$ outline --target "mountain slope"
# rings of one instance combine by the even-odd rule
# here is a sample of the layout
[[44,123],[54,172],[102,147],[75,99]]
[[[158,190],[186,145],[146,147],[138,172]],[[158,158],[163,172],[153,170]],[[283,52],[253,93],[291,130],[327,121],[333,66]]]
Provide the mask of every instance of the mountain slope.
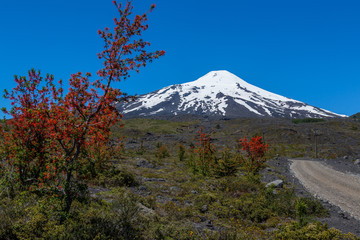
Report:
[[316,118],[331,117],[347,117],[345,116],[336,114],[326,110],[311,106],[307,104],[269,92],[248,83],[228,71],[212,71],[195,81],[182,84],[172,85],[150,93],[139,96],[137,100],[133,102],[120,104],[116,107],[127,117],[150,116],[159,116],[189,114],[217,117],[227,117],[231,118],[242,117],[280,117],[299,118],[312,117]]
[[358,121],[360,121],[360,112],[358,113],[357,113],[353,115],[350,116],[350,118],[352,118]]

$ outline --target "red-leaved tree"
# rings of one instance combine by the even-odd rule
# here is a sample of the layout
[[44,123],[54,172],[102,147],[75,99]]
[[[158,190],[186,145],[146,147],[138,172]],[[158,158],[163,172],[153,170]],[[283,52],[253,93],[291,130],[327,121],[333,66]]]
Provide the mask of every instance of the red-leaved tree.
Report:
[[[13,179],[20,187],[55,195],[64,200],[63,211],[69,212],[72,202],[78,191],[77,186],[80,176],[80,169],[90,162],[91,152],[95,146],[100,149],[108,144],[110,139],[110,127],[117,123],[123,116],[114,108],[118,102],[127,101],[130,97],[112,85],[129,77],[131,72],[137,72],[148,63],[164,55],[165,51],[158,51],[150,52],[146,50],[150,43],[141,39],[141,33],[148,28],[147,22],[147,13],[131,18],[133,7],[130,0],[124,5],[113,1],[119,13],[119,17],[114,19],[115,27],[112,32],[107,28],[97,31],[104,41],[104,50],[98,54],[99,59],[103,59],[103,68],[97,72],[97,80],[90,82],[91,73],[84,74],[80,72],[72,75],[69,81],[70,88],[68,92],[64,92],[61,81],[54,83],[54,77],[48,74],[44,79],[40,73],[34,70],[29,71],[28,77],[14,77],[17,85],[11,92],[5,91],[5,98],[10,99],[13,106],[12,111],[2,110],[6,113],[11,115],[12,119],[7,122],[9,126],[8,130],[1,129],[1,133],[4,143],[3,151],[6,161],[3,168],[10,172],[15,172]],[[153,10],[156,5],[152,5],[149,12]]]
[[202,127],[199,128],[201,129],[197,132],[198,134],[196,145],[195,152],[197,155],[196,164],[197,170],[201,172],[200,173],[204,175],[208,175],[210,170],[210,167],[214,164],[215,160],[215,153],[216,149],[214,144],[211,143],[210,135],[204,132]]
[[245,151],[247,160],[246,158],[245,164],[248,171],[252,173],[256,173],[257,172],[264,166],[265,160],[264,156],[268,149],[268,144],[264,144],[262,140],[262,137],[258,136],[254,136],[256,137],[252,137],[250,141],[245,137],[244,138],[239,140],[239,145],[241,148],[241,150]]

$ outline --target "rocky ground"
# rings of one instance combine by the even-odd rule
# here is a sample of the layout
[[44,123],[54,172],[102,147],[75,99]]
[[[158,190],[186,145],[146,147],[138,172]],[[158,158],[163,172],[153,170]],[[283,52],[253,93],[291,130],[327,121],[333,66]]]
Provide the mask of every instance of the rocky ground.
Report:
[[[303,197],[310,197],[314,198],[305,188],[290,170],[290,166],[291,162],[288,158],[282,157],[278,157],[268,162],[269,167],[263,170],[263,174],[262,181],[267,182],[273,181],[277,179],[281,179],[285,182],[288,187],[294,187],[294,190],[297,195]],[[359,221],[352,217],[347,213],[343,211],[338,207],[333,205],[326,201],[319,199],[323,205],[328,209],[330,213],[330,217],[316,219],[321,222],[326,223],[331,227],[334,227],[346,233],[350,232],[355,234],[359,236],[360,234],[360,221]],[[354,158],[345,156],[345,157],[334,159],[329,160],[321,159],[317,160],[329,166],[338,171],[346,173],[351,173],[356,175],[360,175],[360,161],[356,161]]]
[[[139,153],[143,147],[146,151],[155,151],[157,142],[167,145],[170,151],[175,152],[179,143],[188,146],[193,142],[201,125],[211,136],[212,142],[219,148],[230,146],[234,146],[239,138],[246,136],[262,135],[271,148],[269,166],[262,171],[262,181],[268,183],[281,178],[287,188],[294,188],[295,193],[301,197],[313,197],[294,176],[290,170],[290,162],[288,158],[300,157],[309,159],[314,156],[314,142],[313,129],[320,129],[322,135],[318,138],[319,148],[319,156],[332,160],[318,159],[321,161],[339,171],[360,174],[360,167],[353,162],[360,157],[359,131],[360,124],[352,121],[341,120],[316,123],[294,124],[291,120],[281,119],[245,119],[229,120],[225,119],[214,121],[192,118],[188,119],[147,120],[143,119],[128,121],[120,132],[123,135],[127,136],[126,148]],[[149,169],[149,172],[155,170],[159,173],[152,178],[144,178],[139,176],[141,184],[139,188],[134,188],[133,191],[144,196],[157,193],[155,198],[157,203],[176,202],[176,197],[185,193],[179,184],[169,181],[164,174],[169,169],[166,165],[159,169],[150,162],[144,162],[140,157],[136,162],[135,169]],[[360,222],[356,220],[336,206],[324,201],[320,202],[329,210],[330,216],[325,218],[317,219],[321,222],[326,223],[331,227],[339,229],[345,233],[349,232],[360,235]],[[201,217],[199,228],[212,229],[214,225]],[[197,195],[196,190],[191,194]],[[206,211],[206,205],[203,210]]]
[[347,156],[356,158],[360,158],[360,122],[349,119],[327,120],[323,122],[303,123],[296,124],[290,119],[259,118],[225,119],[216,120],[202,119],[189,116],[187,117],[181,117],[164,120],[146,119],[133,119],[125,121],[125,127],[119,130],[122,135],[127,137],[128,141],[132,147],[138,147],[142,141],[146,148],[154,148],[156,142],[163,142],[169,146],[181,143],[188,146],[194,139],[201,126],[205,132],[211,134],[212,141],[218,148],[234,146],[240,138],[247,137],[251,137],[255,135],[263,136],[265,142],[269,144],[270,148],[270,154],[272,157],[278,154],[282,156],[293,157],[307,157],[311,158],[315,157],[315,131],[320,135],[316,138],[318,145],[318,154],[319,158],[323,158],[332,159]]

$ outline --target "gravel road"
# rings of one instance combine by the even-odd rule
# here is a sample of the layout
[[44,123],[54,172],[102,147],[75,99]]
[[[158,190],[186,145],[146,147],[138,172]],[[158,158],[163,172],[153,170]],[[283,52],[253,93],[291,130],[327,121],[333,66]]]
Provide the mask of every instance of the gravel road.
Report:
[[310,193],[319,198],[339,207],[346,212],[358,220],[360,220],[360,177],[349,173],[344,173],[337,171],[321,162],[308,160],[291,160],[292,163],[290,167],[293,173]]

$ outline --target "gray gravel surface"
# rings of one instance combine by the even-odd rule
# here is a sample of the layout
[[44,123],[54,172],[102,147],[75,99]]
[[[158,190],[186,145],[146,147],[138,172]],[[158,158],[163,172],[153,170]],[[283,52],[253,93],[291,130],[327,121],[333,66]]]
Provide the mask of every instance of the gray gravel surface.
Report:
[[[305,197],[314,197],[303,185],[294,175],[290,169],[291,161],[284,157],[279,157],[268,162],[269,168],[265,169],[262,173],[264,182],[269,182],[280,177],[277,176],[283,176],[285,180],[288,187],[293,187],[295,192],[298,196]],[[346,233],[350,232],[360,236],[360,221],[356,219],[346,212],[339,207],[325,200],[319,199],[323,206],[327,208],[330,213],[330,217],[325,218],[315,219],[321,222],[326,223],[331,227],[334,227]],[[339,158],[340,159],[324,160],[315,160],[335,170],[340,171],[344,173],[350,173],[356,175],[360,175],[360,166],[354,165],[351,159],[347,159]],[[360,195],[360,192],[357,193]]]
[[360,179],[358,176],[348,173],[343,173],[332,168],[319,161],[301,160],[292,160],[290,168],[295,175],[306,189],[315,196],[321,199],[339,207],[346,212],[358,220],[360,220]]

